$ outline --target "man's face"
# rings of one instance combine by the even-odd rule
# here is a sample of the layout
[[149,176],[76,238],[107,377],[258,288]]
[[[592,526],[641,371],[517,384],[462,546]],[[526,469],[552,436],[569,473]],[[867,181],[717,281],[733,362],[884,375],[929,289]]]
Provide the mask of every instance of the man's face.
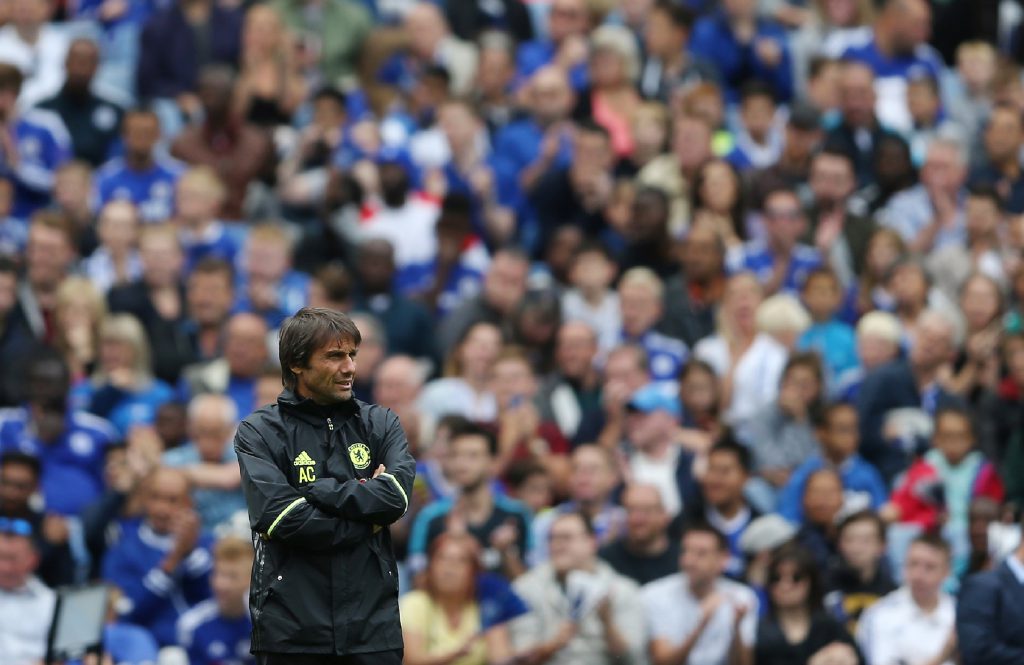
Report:
[[360,249],[357,264],[357,271],[364,288],[372,293],[389,292],[392,284],[395,272],[394,255],[392,247],[385,241],[375,241],[370,241]]
[[602,452],[592,447],[584,447],[577,450],[572,457],[570,479],[570,493],[573,499],[578,502],[603,502],[614,487],[616,478],[607,458]]
[[932,546],[919,543],[915,543],[910,546],[904,565],[904,577],[913,597],[920,599],[927,599],[934,598],[940,591],[943,583],[949,573],[949,562],[944,553]]
[[809,184],[816,203],[823,208],[829,208],[844,202],[854,191],[856,184],[855,176],[851,164],[847,159],[834,155],[823,153],[815,158],[812,163]]
[[873,74],[866,66],[849,64],[843,67],[840,76],[840,105],[845,121],[854,127],[868,127],[874,119],[875,96]]
[[532,370],[524,359],[514,358],[506,358],[494,364],[492,379],[492,389],[499,405],[505,408],[510,407],[515,400],[530,400],[536,393],[537,389],[536,378]]
[[944,413],[936,421],[932,440],[934,448],[940,452],[950,465],[958,465],[973,449],[975,441],[970,421],[959,413]]
[[481,49],[476,81],[479,88],[484,94],[493,97],[497,97],[505,92],[509,86],[515,74],[515,65],[509,52],[501,48],[488,48]]
[[123,128],[123,139],[125,147],[125,151],[129,154],[137,157],[148,158],[159,140],[161,134],[159,121],[156,116],[148,114],[130,114],[125,118]]
[[319,404],[337,404],[353,399],[353,386],[356,374],[356,355],[359,347],[350,339],[337,339],[324,345],[311,354],[307,367],[291,367],[292,372],[296,374],[298,391],[302,396],[310,398]]
[[918,325],[910,351],[910,360],[915,367],[926,369],[938,367],[949,360],[953,352],[952,333],[949,326],[939,321],[930,320]]
[[676,121],[673,136],[673,152],[680,167],[687,170],[694,170],[712,157],[712,132],[707,123],[695,118],[683,117]]
[[38,484],[38,480],[30,467],[23,464],[9,463],[0,468],[0,513],[11,515],[16,514],[24,514],[28,509],[28,501]]
[[224,349],[224,354],[232,374],[236,376],[250,378],[258,376],[267,360],[268,355],[266,342],[267,330],[265,323],[257,317],[249,315],[238,315],[232,319],[228,325]]
[[619,294],[623,328],[627,334],[636,337],[644,334],[656,324],[662,315],[662,305],[655,291],[645,285],[636,283],[628,283],[619,287]]
[[597,351],[597,341],[594,333],[583,324],[573,323],[565,323],[560,329],[557,336],[555,355],[556,363],[561,373],[568,379],[577,380],[587,376],[591,371]]
[[593,562],[597,549],[596,539],[588,533],[581,519],[577,516],[558,518],[549,531],[549,550],[551,562],[556,573],[563,575],[571,571],[588,567]]
[[831,317],[839,308],[842,302],[843,294],[839,282],[830,275],[818,275],[820,276],[809,277],[805,282],[801,297],[808,310],[816,320],[824,320]]
[[671,431],[675,423],[673,416],[662,410],[657,410],[647,413],[633,410],[627,412],[628,440],[641,452],[648,452],[659,443],[663,442]]
[[963,185],[966,178],[966,168],[956,150],[949,146],[941,145],[934,145],[927,155],[921,174],[921,182],[931,190],[937,190],[949,193],[956,193]]
[[200,78],[197,88],[197,93],[203,108],[208,115],[221,116],[230,108],[232,97],[232,81],[218,72],[208,74]]
[[680,561],[682,571],[687,575],[691,583],[702,584],[708,584],[715,580],[724,570],[727,560],[727,556],[720,548],[717,539],[711,534],[703,532],[692,532],[685,535],[682,542],[683,549]]
[[708,466],[702,482],[704,496],[709,505],[715,507],[727,505],[742,500],[744,486],[747,480],[747,475],[736,456],[733,452],[724,451],[710,454],[708,458]]
[[446,466],[450,481],[464,492],[474,490],[490,479],[492,472],[493,461],[489,451],[488,442],[484,437],[475,435],[466,435],[455,438],[449,445],[448,462]]
[[278,282],[287,272],[290,264],[289,251],[287,244],[277,242],[266,239],[254,239],[247,245],[247,264],[249,268],[250,278],[254,278],[265,282],[274,283]]
[[646,22],[643,36],[647,52],[657,57],[664,58],[684,50],[686,39],[686,31],[673,24],[673,23],[665,12],[656,7],[651,10],[649,18]]
[[965,208],[966,228],[969,236],[973,238],[984,238],[990,236],[997,231],[1002,215],[997,204],[988,197],[970,196],[966,199]]
[[144,511],[149,522],[154,531],[163,535],[171,533],[175,521],[181,513],[191,507],[187,484],[183,476],[176,473],[159,472],[148,485],[148,491],[145,496],[144,503]]
[[637,242],[664,241],[667,229],[669,213],[666,199],[652,192],[644,191],[636,195],[633,203],[629,234],[630,238]]
[[775,117],[775,105],[771,97],[763,96],[753,96],[744,101],[741,106],[741,115],[744,126],[753,137],[764,137],[771,130]]
[[75,41],[69,49],[65,63],[66,83],[71,89],[84,91],[88,90],[95,74],[99,63],[99,52],[94,43],[86,41]]
[[706,226],[698,226],[690,229],[682,248],[682,254],[681,259],[686,277],[691,280],[700,283],[714,278],[723,274],[724,258],[721,245],[714,230]]
[[623,506],[626,511],[627,519],[626,528],[628,541],[637,545],[642,545],[650,543],[665,533],[669,520],[657,488],[648,485],[630,487],[623,498]]
[[231,439],[233,432],[233,425],[225,420],[224,415],[219,409],[207,408],[199,411],[188,421],[188,431],[190,440],[195,444],[203,462],[212,463],[220,463],[223,459],[225,450]]
[[803,506],[807,522],[814,525],[823,526],[832,524],[843,505],[843,489],[840,479],[832,472],[826,473],[817,473],[811,476],[806,485],[803,498]]
[[504,254],[498,254],[492,262],[485,278],[484,285],[484,297],[488,304],[503,313],[510,313],[520,301],[525,293],[528,270],[528,263],[524,260]]
[[187,300],[190,314],[193,319],[203,327],[219,326],[226,320],[234,298],[234,291],[229,274],[218,272],[203,273],[195,272],[188,279]]
[[891,10],[893,14],[893,44],[895,53],[900,56],[907,56],[912,55],[917,47],[927,42],[930,37],[931,25],[931,11],[929,5],[923,0],[905,0],[894,4]]
[[38,562],[38,557],[27,537],[10,534],[0,534],[0,590],[9,591],[15,591],[22,588],[35,569]]
[[61,231],[34,223],[30,228],[26,252],[27,274],[30,284],[44,289],[55,288],[65,277],[75,252],[67,238]]
[[574,142],[573,166],[579,168],[585,168],[588,173],[595,174],[607,171],[612,165],[614,161],[614,156],[609,139],[602,133],[594,131],[577,131]]
[[556,0],[552,3],[549,15],[549,36],[552,41],[559,45],[566,37],[583,35],[588,28],[589,18],[586,4],[580,0]]
[[806,230],[807,223],[798,199],[793,193],[775,193],[766,200],[764,209],[765,227],[771,244],[776,248],[786,250],[792,249]]
[[823,447],[833,458],[845,460],[857,452],[859,445],[859,426],[856,408],[843,406],[832,410],[825,424],[825,431],[821,443]]
[[611,354],[605,367],[604,388],[606,392],[622,393],[627,396],[631,395],[645,385],[650,380],[647,368],[640,363],[638,355],[630,350]]
[[221,199],[217,192],[207,183],[194,178],[184,177],[178,182],[175,195],[175,204],[178,218],[187,225],[192,225],[215,219],[221,204]]
[[1015,110],[1000,107],[993,111],[984,134],[984,143],[987,154],[993,161],[1003,162],[1017,157],[1024,134],[1024,122]]
[[233,615],[239,606],[244,606],[245,599],[249,586],[252,567],[252,561],[246,558],[231,560],[215,560],[210,580],[210,586],[217,604],[223,613]]
[[418,399],[420,384],[412,377],[418,370],[404,359],[395,358],[384,361],[378,369],[374,383],[374,401],[382,406],[393,409],[406,407],[413,404]]

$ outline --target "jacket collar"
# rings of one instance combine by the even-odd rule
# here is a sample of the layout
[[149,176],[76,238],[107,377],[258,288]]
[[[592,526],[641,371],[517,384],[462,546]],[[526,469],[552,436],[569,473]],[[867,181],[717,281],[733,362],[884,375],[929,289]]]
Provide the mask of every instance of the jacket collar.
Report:
[[317,427],[325,427],[327,419],[331,418],[340,421],[359,413],[362,403],[354,398],[336,405],[321,405],[316,403],[311,399],[302,397],[290,389],[286,388],[280,394],[278,398],[278,404],[281,409],[298,418]]

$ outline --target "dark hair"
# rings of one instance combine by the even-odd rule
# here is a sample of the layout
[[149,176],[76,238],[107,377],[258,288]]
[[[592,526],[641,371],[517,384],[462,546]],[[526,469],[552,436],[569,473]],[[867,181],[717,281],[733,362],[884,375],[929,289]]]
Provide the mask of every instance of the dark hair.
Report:
[[538,462],[530,460],[518,460],[511,463],[505,473],[503,478],[506,485],[512,489],[519,489],[531,478],[538,476],[549,476],[546,468]]
[[772,555],[768,568],[768,581],[769,591],[767,596],[770,609],[773,614],[776,610],[770,589],[779,579],[779,569],[783,563],[792,563],[795,568],[795,576],[807,580],[809,585],[806,607],[811,615],[823,611],[823,602],[824,588],[815,558],[804,546],[796,543],[789,543],[781,547]]
[[969,197],[989,200],[1001,213],[1005,211],[1005,202],[1003,197],[999,192],[994,185],[982,182],[977,182],[969,185],[967,189]]
[[590,119],[584,119],[576,122],[575,125],[577,133],[581,133],[600,134],[606,142],[610,143],[611,139],[609,131],[603,126]]
[[582,255],[589,254],[600,254],[606,261],[614,263],[615,259],[611,251],[605,243],[591,239],[585,239],[576,249],[573,253],[573,261],[577,261]]
[[859,522],[870,522],[875,527],[877,536],[882,543],[886,543],[887,531],[885,523],[876,511],[869,509],[863,509],[852,513],[844,517],[839,523],[837,527],[837,539],[841,536],[845,529]]
[[315,102],[322,100],[328,99],[333,101],[339,105],[344,109],[347,107],[347,96],[340,90],[332,86],[323,86],[316,91],[313,96],[312,101]]
[[466,437],[480,437],[486,440],[488,452],[491,457],[497,456],[498,452],[498,445],[496,436],[492,430],[477,423],[466,421],[456,424],[452,423],[449,441],[450,449],[458,439]]
[[812,80],[818,77],[828,66],[837,66],[841,63],[838,60],[824,56],[819,55],[811,58],[809,62],[808,71],[808,80]]
[[695,533],[703,533],[712,535],[720,552],[728,551],[729,547],[728,540],[724,534],[710,524],[704,521],[695,521],[686,525],[682,538],[684,539],[689,535]]
[[212,256],[208,256],[200,260],[191,271],[191,275],[201,274],[208,275],[219,274],[227,278],[228,282],[233,286],[234,285],[235,273],[233,266],[228,261],[218,258]]
[[922,545],[940,551],[948,563],[951,559],[952,551],[950,544],[943,538],[941,534],[935,531],[928,531],[913,538],[910,544],[911,547],[915,545]]
[[12,90],[16,93],[19,93],[24,80],[24,75],[18,67],[7,63],[0,63],[0,90]]
[[940,419],[946,416],[951,416],[960,418],[966,421],[973,436],[974,436],[974,422],[970,411],[964,403],[957,400],[942,400],[937,407],[933,418],[934,428],[937,430]]
[[152,109],[145,106],[137,106],[125,112],[122,123],[122,129],[126,128],[130,118],[145,117],[155,120],[159,126],[160,122],[159,115]]
[[551,523],[552,527],[555,522],[566,519],[578,518],[583,525],[586,533],[590,538],[596,538],[597,535],[595,527],[591,519],[581,511],[577,510],[564,511],[566,512],[557,511]]
[[28,454],[18,451],[9,451],[0,456],[0,469],[12,465],[18,465],[29,468],[37,482],[41,475],[41,464],[38,458]]
[[740,98],[741,104],[750,99],[761,97],[766,97],[770,99],[774,105],[776,101],[776,97],[774,88],[766,82],[759,79],[749,79],[740,87]]
[[696,19],[694,12],[684,5],[668,0],[657,0],[651,9],[664,13],[668,17],[670,22],[675,28],[691,31]]
[[316,350],[333,340],[340,339],[350,341],[357,346],[361,343],[361,334],[354,322],[346,314],[329,309],[305,307],[284,322],[281,328],[279,346],[279,355],[282,371],[282,384],[290,390],[296,389],[297,375],[292,371],[291,367],[308,367],[309,360]]
[[840,280],[834,269],[827,265],[823,265],[813,269],[807,273],[801,288],[801,290],[806,289],[811,280],[817,278],[826,278],[830,280],[841,289],[842,285]]
[[471,199],[465,194],[458,192],[450,192],[444,196],[441,205],[440,215],[445,216],[458,216],[468,219],[472,216],[473,206]]
[[842,144],[834,140],[830,140],[825,142],[819,150],[814,154],[814,160],[819,156],[824,156],[831,157],[843,160],[848,166],[852,174],[855,174],[856,169],[855,164],[855,156]]
[[925,85],[933,94],[938,95],[939,93],[939,87],[937,79],[932,75],[925,73],[918,73],[909,77],[908,85]]
[[[729,213],[734,232],[741,238],[746,238],[745,215],[746,203],[744,196],[743,180],[737,168],[728,161],[718,158],[712,158],[703,163],[697,170],[694,176],[692,187],[690,188],[691,210],[696,211],[704,206],[704,201],[701,193],[706,177],[706,173],[710,166],[718,164],[723,164],[728,168],[736,182],[736,199]],[[706,125],[706,121],[696,116],[685,116]],[[713,136],[714,130],[713,128],[708,130]]]
[[0,254],[0,274],[12,274],[17,276],[18,272],[18,265],[11,256],[4,254]]
[[801,367],[808,368],[814,373],[820,385],[824,386],[824,373],[821,359],[817,353],[813,351],[800,351],[792,354],[789,358],[784,367],[782,375],[783,380],[794,369]]
[[837,400],[824,405],[821,409],[815,423],[816,427],[820,429],[828,427],[834,414],[841,410],[850,409],[857,413],[856,405],[853,402],[844,400]]
[[726,431],[710,449],[708,452],[709,457],[714,454],[726,454],[734,456],[737,461],[746,474],[750,474],[753,468],[752,457],[750,450],[735,439],[731,432]]
[[333,302],[344,302],[350,300],[352,287],[351,278],[346,268],[339,262],[332,262],[324,265],[318,269],[314,275],[314,279],[321,285],[327,298]]

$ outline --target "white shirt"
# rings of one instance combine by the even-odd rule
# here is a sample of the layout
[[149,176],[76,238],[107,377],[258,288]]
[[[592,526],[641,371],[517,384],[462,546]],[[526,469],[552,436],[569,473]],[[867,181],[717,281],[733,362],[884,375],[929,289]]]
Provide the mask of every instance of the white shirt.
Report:
[[14,591],[0,590],[0,665],[34,665],[45,657],[47,637],[52,619],[56,596],[54,592],[35,577],[30,577],[21,589]]
[[456,377],[448,377],[431,380],[423,389],[418,404],[419,410],[437,420],[446,415],[452,414],[460,415],[477,422],[491,422],[497,418],[497,404],[494,396],[491,392],[478,393],[463,379]]
[[25,77],[18,100],[20,108],[28,109],[57,92],[65,80],[64,61],[70,43],[68,37],[62,30],[51,25],[41,26],[36,44],[32,45],[22,40],[12,24],[0,29],[0,61],[18,67]]
[[[739,360],[733,375],[731,401],[726,410],[725,421],[734,427],[753,417],[765,406],[776,399],[779,384],[788,356],[787,350],[767,334],[759,333],[752,344]],[[728,343],[718,334],[701,340],[696,346],[694,352],[696,357],[710,364],[720,378],[726,376],[732,367]]]
[[[930,613],[924,612],[913,600],[908,588],[902,587],[884,597],[864,612],[858,624],[857,641],[869,665],[917,665],[933,658],[942,650],[948,640],[955,623],[955,603],[948,594],[941,594],[938,606]],[[944,665],[951,665],[951,661],[945,661]]]
[[606,292],[600,304],[595,307],[585,300],[581,292],[576,287],[563,292],[561,302],[564,321],[581,321],[589,325],[597,333],[599,350],[602,356],[619,344],[622,325],[618,294],[610,290]]
[[676,473],[680,451],[679,447],[671,443],[666,457],[656,459],[640,452],[633,453],[630,457],[629,464],[633,482],[639,484],[653,485],[658,489],[665,509],[670,517],[674,517],[682,511],[682,500],[678,484],[676,480]]
[[364,209],[362,222],[359,227],[359,239],[381,238],[389,241],[394,249],[395,263],[399,270],[411,265],[428,263],[434,259],[437,253],[437,241],[434,228],[441,209],[438,202],[426,196],[410,193],[404,205],[399,208],[389,208],[379,202],[372,202]]
[[[721,594],[725,599],[709,622],[694,646],[687,661],[691,665],[723,665],[727,662],[734,634],[735,607],[742,605],[748,609],[739,627],[741,641],[746,647],[755,645],[758,616],[758,600],[753,591],[745,585],[720,577],[715,583],[715,591]],[[649,583],[641,589],[647,620],[648,630],[652,639],[662,639],[675,646],[681,645],[696,629],[701,618],[700,601],[692,595],[687,577],[682,572]]]

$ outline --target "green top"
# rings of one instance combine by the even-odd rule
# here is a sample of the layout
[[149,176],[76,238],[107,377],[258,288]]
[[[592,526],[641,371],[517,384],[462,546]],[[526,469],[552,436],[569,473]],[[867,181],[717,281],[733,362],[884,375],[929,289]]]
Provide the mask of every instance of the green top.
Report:
[[355,74],[362,46],[372,27],[372,18],[365,8],[353,0],[273,0],[268,4],[279,13],[283,20],[302,40],[320,44],[321,69],[326,83],[338,86],[344,78]]

